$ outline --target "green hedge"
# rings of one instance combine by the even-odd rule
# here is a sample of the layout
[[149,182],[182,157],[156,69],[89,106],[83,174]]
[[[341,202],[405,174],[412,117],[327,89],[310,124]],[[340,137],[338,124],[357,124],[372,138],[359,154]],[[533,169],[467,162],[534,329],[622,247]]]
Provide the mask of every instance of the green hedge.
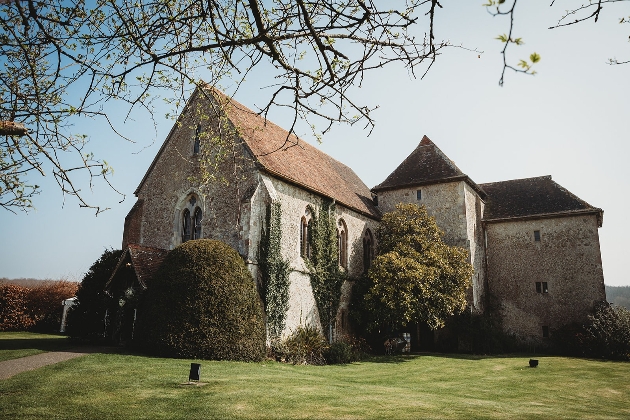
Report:
[[145,351],[162,356],[224,360],[258,361],[264,357],[266,337],[262,306],[251,275],[239,254],[226,244],[215,240],[201,239],[184,243],[169,253],[156,277],[151,281],[138,313],[135,341]]

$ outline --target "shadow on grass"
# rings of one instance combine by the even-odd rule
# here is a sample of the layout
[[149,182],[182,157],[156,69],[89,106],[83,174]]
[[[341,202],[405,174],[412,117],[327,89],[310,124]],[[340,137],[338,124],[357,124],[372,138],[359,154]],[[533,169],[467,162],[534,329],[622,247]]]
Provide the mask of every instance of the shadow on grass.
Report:
[[488,355],[484,355],[461,353],[448,353],[426,352],[413,352],[415,353],[400,355],[391,355],[387,356],[381,355],[374,355],[363,359],[362,362],[377,363],[384,363],[401,364],[425,357],[430,357],[444,359],[470,360],[475,361],[493,359],[516,358],[523,358],[526,362],[531,358],[539,358],[548,356],[550,355],[543,354],[517,353]]
[[76,347],[76,343],[73,343],[72,340],[65,338],[60,338],[59,336],[51,335],[50,338],[0,338],[0,350],[14,350],[33,349],[45,351],[56,351],[65,350],[72,347]]

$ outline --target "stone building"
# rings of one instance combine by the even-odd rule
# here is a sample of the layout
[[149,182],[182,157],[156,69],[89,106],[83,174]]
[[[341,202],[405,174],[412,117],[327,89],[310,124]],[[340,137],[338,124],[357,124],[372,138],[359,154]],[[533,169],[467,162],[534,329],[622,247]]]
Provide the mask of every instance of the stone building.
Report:
[[383,212],[391,211],[398,202],[423,204],[445,232],[444,240],[449,244],[466,248],[469,252],[474,271],[469,297],[471,311],[483,312],[490,301],[501,310],[504,330],[524,340],[542,342],[556,329],[568,324],[584,321],[595,305],[606,300],[598,233],[603,221],[603,211],[588,204],[553,181],[550,176],[512,180],[478,185],[466,175],[425,136],[415,150],[384,181],[372,190],[378,198],[378,207]]
[[[289,307],[284,336],[303,324],[319,325],[319,318],[306,263],[311,214],[326,203],[333,203],[338,234],[339,263],[350,279],[359,277],[369,265],[375,251],[375,231],[382,213],[392,210],[398,202],[411,202],[425,205],[445,233],[445,242],[468,249],[475,270],[468,299],[472,311],[484,312],[489,296],[494,296],[502,306],[507,330],[523,337],[542,339],[557,327],[583,319],[595,303],[605,299],[598,235],[603,212],[574,196],[547,177],[525,179],[478,185],[467,176],[426,137],[401,165],[382,183],[370,190],[351,169],[214,89],[208,88],[195,91],[136,190],[137,201],[125,220],[122,249],[130,249],[119,266],[142,272],[147,283],[144,255],[162,258],[165,253],[188,239],[209,238],[226,242],[239,252],[257,279],[259,244],[267,210],[271,203],[279,203],[281,211],[282,257],[290,263]],[[347,330],[347,309],[350,283],[343,285],[335,332]],[[114,283],[118,269],[109,281]]]

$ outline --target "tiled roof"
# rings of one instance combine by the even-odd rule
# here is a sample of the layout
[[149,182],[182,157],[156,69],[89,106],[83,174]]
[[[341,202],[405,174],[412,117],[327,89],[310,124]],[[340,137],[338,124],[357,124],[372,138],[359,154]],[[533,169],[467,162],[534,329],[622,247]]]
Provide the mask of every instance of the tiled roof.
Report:
[[484,221],[541,216],[550,216],[564,214],[595,213],[599,215],[600,225],[603,211],[588,204],[552,180],[551,176],[543,176],[539,177],[520,179],[483,184],[479,185],[487,194]]
[[416,149],[380,184],[373,188],[374,191],[385,190],[397,188],[463,180],[467,182],[483,197],[483,193],[475,183],[465,174],[425,135]]
[[318,194],[333,199],[338,203],[374,218],[380,218],[380,213],[373,203],[370,189],[363,182],[350,168],[317,149],[293,134],[289,136],[287,131],[262,117],[236,101],[229,99],[219,91],[213,90],[214,97],[222,103],[222,107],[263,170],[270,174]]
[[167,255],[169,251],[163,249],[143,246],[136,244],[129,244],[121,256],[118,263],[111,276],[106,286],[106,289],[112,281],[119,269],[126,263],[130,263],[140,284],[146,288],[147,282],[151,280],[157,271]]

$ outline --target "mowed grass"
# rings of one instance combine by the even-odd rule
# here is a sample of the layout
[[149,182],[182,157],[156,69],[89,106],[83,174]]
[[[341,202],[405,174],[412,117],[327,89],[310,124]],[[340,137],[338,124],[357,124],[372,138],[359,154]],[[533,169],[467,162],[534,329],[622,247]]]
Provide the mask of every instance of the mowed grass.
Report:
[[191,360],[164,359],[128,354],[106,354],[97,353],[21,374],[0,383],[0,418],[39,419],[203,419],[207,418],[266,419],[298,418],[317,419],[353,419],[376,418],[409,419],[429,418],[434,419],[470,418],[487,419],[630,419],[630,364],[561,357],[539,357],[539,368],[528,368],[528,355],[497,357],[427,354],[392,357],[376,357],[369,361],[340,366],[294,366],[272,362],[252,363],[201,361],[201,386],[186,385]]
[[60,335],[46,334],[41,334],[22,332],[0,332],[0,361],[8,360],[37,354],[49,351],[56,351],[65,350],[72,347],[73,343],[64,336]]

